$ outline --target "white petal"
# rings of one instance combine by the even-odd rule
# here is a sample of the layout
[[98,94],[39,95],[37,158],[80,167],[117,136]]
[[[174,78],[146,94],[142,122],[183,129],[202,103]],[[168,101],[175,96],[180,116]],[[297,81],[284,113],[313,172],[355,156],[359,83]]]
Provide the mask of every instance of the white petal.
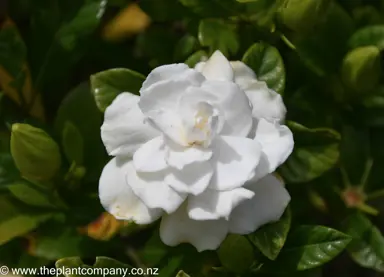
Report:
[[160,218],[163,212],[161,209],[150,209],[135,195],[126,181],[125,175],[129,167],[132,167],[132,163],[127,161],[123,161],[117,158],[113,158],[104,168],[99,181],[99,195],[101,203],[106,210],[118,219],[125,220],[131,220],[138,224],[148,224]]
[[261,146],[257,141],[246,138],[244,138],[223,136],[216,139],[213,143],[214,150],[213,148],[214,155],[211,161],[215,172],[210,184],[209,188],[219,190],[230,190],[242,186],[252,175],[257,165],[258,165],[261,153]]
[[197,195],[203,192],[208,186],[212,177],[213,173],[213,168],[209,162],[196,162],[186,166],[180,170],[174,168],[170,170],[170,174],[166,176],[166,183],[170,186],[175,190],[181,193],[186,193],[194,195]]
[[165,177],[166,175],[164,171],[155,172],[147,173],[140,173],[136,172],[133,166],[128,168],[126,177],[128,183],[131,187],[133,191],[145,204],[147,206],[151,208],[160,208],[169,213],[174,212],[182,203],[185,199],[187,195],[186,194],[178,193],[165,183]]
[[191,243],[199,252],[207,250],[214,250],[218,248],[227,235],[228,231],[228,221],[222,219],[218,220],[196,221],[189,218],[185,209],[184,205],[172,214],[163,216],[161,221],[160,230],[160,236],[165,245],[174,246],[184,243]]
[[208,148],[205,148],[198,146],[182,147],[171,142],[167,144],[169,148],[168,147],[166,154],[166,161],[168,165],[176,168],[180,170],[185,166],[195,162],[200,162],[209,160],[212,156],[212,150]]
[[242,203],[234,209],[230,217],[230,233],[243,234],[248,234],[253,232],[263,225],[280,219],[290,201],[290,196],[281,181],[272,175],[268,175],[258,182],[247,185],[248,189],[252,190],[256,194],[253,198]]
[[118,95],[112,103],[106,110],[104,116],[104,122],[101,128],[101,137],[109,155],[131,155],[143,144],[155,137],[159,135],[159,132],[144,122],[144,116],[138,105],[139,100],[139,96],[125,92]]
[[285,125],[281,125],[277,122],[270,122],[264,119],[260,119],[257,124],[255,140],[257,140],[262,146],[263,157],[261,167],[262,166],[269,169],[269,173],[274,172],[276,168],[286,161],[286,160],[292,152],[294,144],[293,135],[289,128]]
[[167,166],[166,159],[165,161],[166,150],[163,138],[162,136],[159,136],[149,141],[143,145],[134,153],[133,158],[133,163],[136,170],[140,172],[150,172],[159,171],[165,169]]
[[265,82],[253,81],[244,89],[247,96],[252,104],[253,108],[252,113],[254,117],[258,118],[264,118],[268,120],[276,120],[280,122],[284,121],[286,113],[286,108],[283,101],[281,95],[274,91],[268,88]]
[[221,52],[217,50],[213,54],[208,60],[203,67],[200,65],[197,66],[197,69],[202,69],[202,71],[201,71],[205,77],[209,80],[230,81],[232,81],[234,76],[232,67],[227,59]]
[[240,61],[232,61],[230,63],[233,69],[234,73],[234,79],[237,84],[243,89],[247,87],[249,83],[255,80],[256,80],[256,75],[253,70],[244,63]]
[[190,85],[188,81],[166,81],[162,82],[159,82],[149,87],[146,91],[146,93],[141,96],[139,105],[143,113],[148,117],[150,124],[160,131],[176,142],[183,145],[187,145],[183,131],[182,119],[179,113],[179,99],[187,90]]
[[198,71],[198,72],[202,72],[205,66],[206,62],[204,61],[200,62],[199,62],[195,65],[194,69]]
[[188,214],[191,219],[198,220],[212,220],[222,218],[228,219],[233,209],[241,203],[246,200],[250,199],[254,196],[253,192],[244,188],[237,188],[232,190],[226,191],[218,191],[210,189],[206,190],[202,194],[195,196],[190,196],[188,199]]
[[211,99],[210,104],[217,106],[225,119],[224,125],[220,133],[223,135],[240,136],[244,137],[248,135],[252,127],[252,109],[248,98],[244,92],[235,83],[220,81],[205,81],[201,88],[206,91]]
[[165,65],[155,68],[148,76],[144,82],[140,91],[141,95],[145,94],[147,89],[152,85],[163,81],[172,80],[183,80],[187,81],[192,85],[199,85],[203,82],[205,78],[197,71],[190,68],[185,64],[171,64],[169,65]]

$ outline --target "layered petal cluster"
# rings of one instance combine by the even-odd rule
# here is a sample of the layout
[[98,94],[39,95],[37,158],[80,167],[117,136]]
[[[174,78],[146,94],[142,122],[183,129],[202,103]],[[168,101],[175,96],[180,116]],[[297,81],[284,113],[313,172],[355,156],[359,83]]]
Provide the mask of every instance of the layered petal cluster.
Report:
[[105,167],[100,178],[99,193],[102,205],[118,219],[131,220],[139,224],[150,224],[161,217],[160,236],[165,244],[174,246],[184,242],[191,243],[200,251],[217,248],[228,233],[247,234],[253,232],[262,225],[280,218],[290,200],[290,196],[279,179],[271,175],[279,165],[285,161],[293,150],[293,140],[291,131],[282,124],[286,111],[280,95],[268,88],[265,83],[259,82],[251,69],[241,62],[230,62],[218,51],[205,63],[200,63],[193,70],[183,63],[161,66],[153,70],[142,85],[139,96],[126,92],[122,92],[106,110],[101,135],[109,155],[115,156]]

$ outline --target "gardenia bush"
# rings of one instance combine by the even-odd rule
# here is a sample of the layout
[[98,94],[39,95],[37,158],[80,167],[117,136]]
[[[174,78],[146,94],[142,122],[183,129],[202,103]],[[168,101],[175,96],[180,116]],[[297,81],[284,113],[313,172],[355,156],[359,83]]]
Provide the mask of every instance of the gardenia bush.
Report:
[[139,268],[148,276],[157,273],[162,277],[248,277],[319,276],[377,277],[384,272],[383,203],[384,129],[382,51],[384,47],[384,2],[380,0],[59,0],[42,1],[9,0],[0,3],[0,263],[10,268],[86,268],[119,269]]

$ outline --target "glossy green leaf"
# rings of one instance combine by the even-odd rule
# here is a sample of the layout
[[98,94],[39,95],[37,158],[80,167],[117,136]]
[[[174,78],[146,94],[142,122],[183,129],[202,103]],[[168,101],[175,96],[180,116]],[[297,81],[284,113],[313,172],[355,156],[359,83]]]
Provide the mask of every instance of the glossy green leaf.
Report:
[[106,108],[110,105],[117,95],[123,92],[129,92],[135,94],[139,94],[139,91],[145,78],[143,75],[134,71],[127,69],[111,69],[106,71],[100,72],[91,76],[91,84],[92,92],[94,95],[96,103],[100,111],[104,112]]
[[68,93],[67,97],[62,102],[57,113],[54,126],[57,134],[62,134],[66,122],[70,121],[80,132],[84,142],[84,165],[88,171],[84,179],[94,181],[99,179],[101,171],[107,161],[107,155],[103,144],[100,137],[100,128],[102,124],[102,116],[95,103],[94,97],[88,84],[84,83],[78,86]]
[[285,246],[276,260],[265,265],[265,269],[272,271],[281,272],[301,270],[306,270],[318,267],[330,261],[340,254],[346,247],[351,240],[349,236],[330,228],[322,226],[309,226],[304,225],[296,228],[289,235]]
[[65,121],[64,129],[62,133],[62,143],[63,149],[67,159],[70,163],[75,162],[77,166],[83,163],[84,155],[84,144],[82,136],[80,132],[74,124],[69,121],[67,121],[66,123]]
[[121,276],[121,277],[130,275],[131,271],[131,266],[128,265],[108,257],[96,257],[96,261],[92,266],[84,263],[80,257],[69,257],[67,258],[63,258],[55,262],[56,269],[61,270],[62,275],[66,277],[71,277],[80,276],[84,275],[83,272],[91,272],[89,269],[93,268],[92,273],[93,274],[87,273],[87,275],[94,276],[104,276],[108,275],[113,276]]
[[382,50],[384,49],[384,25],[372,25],[360,29],[355,32],[349,40],[348,44],[350,48],[355,48],[365,46],[375,46]]
[[219,50],[225,55],[236,54],[239,49],[239,44],[236,32],[235,27],[228,23],[222,20],[216,19],[203,19],[200,23],[199,28],[199,32],[198,37],[201,45],[209,48],[212,54],[215,50]]
[[293,152],[285,163],[279,168],[279,172],[288,183],[300,183],[309,181],[320,176],[335,166],[339,158],[339,152],[340,134],[331,129],[323,128],[318,128],[310,129],[297,123],[291,121],[286,123],[293,133],[294,134],[295,146]]
[[50,208],[56,207],[56,205],[52,198],[52,193],[46,189],[42,188],[38,188],[30,183],[20,181],[22,182],[15,183],[9,186],[8,188],[12,195],[21,201],[29,205],[34,206]]
[[373,269],[380,272],[384,272],[384,237],[378,228],[372,224],[372,222],[364,215],[360,213],[355,213],[348,217],[342,224],[342,229],[344,232],[352,237],[352,241],[347,248],[349,253],[355,262],[364,267]]
[[108,1],[104,0],[96,0],[78,1],[75,3],[64,2],[56,0],[50,1],[40,1],[34,2],[34,6],[32,18],[33,23],[29,32],[33,39],[29,41],[29,53],[32,69],[35,73],[35,88],[45,96],[49,103],[57,103],[57,95],[64,95],[70,81],[70,77],[74,67],[88,51],[90,44],[94,43],[91,38],[102,18]]
[[280,54],[278,50],[274,47],[264,43],[256,43],[251,46],[244,55],[242,61],[252,68],[256,75],[258,80],[266,82],[269,88],[270,88],[281,94],[283,94],[285,86],[285,72],[284,63]]
[[23,176],[32,180],[49,180],[54,177],[60,168],[61,164],[61,156],[59,147],[55,141],[43,130],[27,124],[21,124],[17,123],[12,125],[11,146],[11,153],[17,167]]
[[267,224],[248,236],[249,240],[267,257],[271,260],[275,260],[278,256],[285,243],[288,233],[290,229],[291,221],[291,213],[288,207],[285,212],[279,221],[272,223]]
[[252,245],[245,236],[238,235],[234,234],[230,234],[222,243],[217,251],[221,264],[226,268],[232,272],[239,274],[246,272],[251,266],[254,261],[254,251]]
[[185,62],[188,66],[192,68],[198,63],[203,61],[208,58],[208,54],[204,51],[203,50],[199,50],[190,56]]
[[340,63],[346,53],[348,40],[353,31],[353,20],[344,8],[334,1],[332,1],[327,13],[322,20],[323,22],[316,29],[316,36],[309,36],[298,34],[290,38],[297,52],[301,59],[307,67],[319,76],[324,76],[331,73],[337,73],[339,69]]
[[174,56],[174,60],[177,61],[182,61],[190,55],[192,54],[198,44],[198,43],[197,39],[193,36],[189,35],[184,35],[179,41],[176,46]]

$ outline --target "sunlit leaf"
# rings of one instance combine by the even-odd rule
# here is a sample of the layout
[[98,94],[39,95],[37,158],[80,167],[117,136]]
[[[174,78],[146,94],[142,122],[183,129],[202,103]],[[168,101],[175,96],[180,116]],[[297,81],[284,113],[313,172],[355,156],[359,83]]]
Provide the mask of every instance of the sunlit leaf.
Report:
[[135,94],[139,94],[139,91],[145,78],[143,75],[134,71],[127,69],[111,69],[106,71],[100,72],[91,76],[91,84],[92,92],[94,95],[96,103],[99,109],[104,112],[106,108],[110,105],[117,95],[123,92],[129,92]]
[[264,43],[256,43],[250,47],[244,55],[242,61],[252,68],[256,74],[258,80],[266,82],[269,88],[270,88],[281,94],[283,94],[285,86],[285,72],[284,63],[280,54],[278,50],[274,47]]
[[335,166],[339,158],[339,152],[340,134],[333,130],[332,129],[322,128],[309,129],[304,126],[294,122],[287,122],[287,124],[294,134],[295,147],[293,152],[285,163],[280,167],[279,172],[287,182],[298,183],[309,181],[318,177]]

